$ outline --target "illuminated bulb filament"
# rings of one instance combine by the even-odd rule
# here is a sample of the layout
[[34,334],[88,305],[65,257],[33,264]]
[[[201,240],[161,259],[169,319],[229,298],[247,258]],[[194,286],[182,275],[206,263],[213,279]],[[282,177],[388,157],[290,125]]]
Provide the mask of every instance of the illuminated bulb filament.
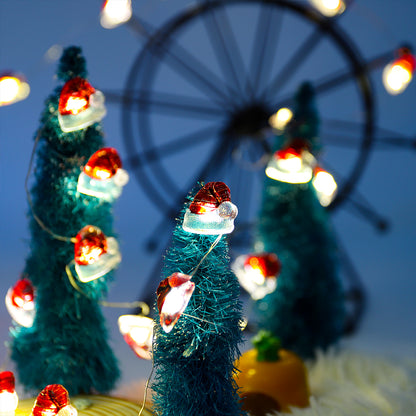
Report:
[[341,0],[310,0],[310,3],[322,14],[327,17],[332,17],[336,15],[338,15],[344,12],[346,7],[345,2]]
[[0,86],[1,98],[2,103],[3,102],[12,102],[17,95],[19,90],[19,81],[15,78],[10,77],[6,77],[1,80]]
[[267,165],[265,172],[267,176],[273,179],[289,183],[307,183],[312,179],[313,167],[315,163],[315,159],[311,153],[306,150],[302,150],[301,153],[291,148],[286,148],[276,152]]
[[152,354],[152,348],[153,326],[153,320],[149,317],[137,315],[123,315],[118,318],[118,324],[120,332],[123,336],[128,345],[129,345],[139,358],[151,360]]
[[9,105],[22,100],[26,98],[29,94],[30,90],[29,85],[24,81],[22,77],[15,76],[11,75],[0,75],[0,106]]
[[387,66],[383,72],[383,82],[386,89],[390,94],[395,95],[400,93],[404,91],[404,90],[412,79],[412,72],[407,68],[399,64],[393,64]]
[[274,128],[278,130],[284,130],[288,122],[292,119],[293,115],[292,111],[288,108],[280,108],[276,113],[271,116],[269,120],[269,124]]
[[328,172],[324,170],[318,170],[314,177],[312,183],[317,193],[318,198],[322,206],[327,206],[331,203],[335,196],[337,189],[337,185],[332,175]]
[[83,263],[91,264],[97,261],[100,256],[104,251],[101,247],[90,247],[92,248],[87,247],[83,247],[81,251],[80,257],[80,261]]
[[288,172],[299,172],[302,168],[302,160],[300,156],[290,155],[289,154],[286,158],[282,158],[277,161],[279,168]]
[[74,115],[78,114],[86,108],[88,107],[88,102],[85,98],[77,97],[69,97],[67,102],[66,105],[66,110]]
[[101,14],[100,22],[102,26],[107,29],[111,29],[116,27],[126,22],[130,19],[132,15],[132,11],[131,0],[107,0],[104,4]]

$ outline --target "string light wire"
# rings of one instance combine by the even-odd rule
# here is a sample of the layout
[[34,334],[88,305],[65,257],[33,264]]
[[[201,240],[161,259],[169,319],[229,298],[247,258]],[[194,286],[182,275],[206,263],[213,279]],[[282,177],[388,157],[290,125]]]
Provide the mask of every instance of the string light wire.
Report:
[[[30,210],[33,217],[40,227],[54,238],[60,241],[67,242],[75,243],[76,241],[75,237],[68,237],[57,234],[50,229],[40,218],[36,213],[34,209],[33,203],[28,186],[30,176],[32,169],[36,149],[42,135],[44,128],[39,129],[35,140],[30,159],[28,169],[25,180],[25,190]],[[56,115],[56,110],[48,119],[45,123],[45,126],[51,118]]]

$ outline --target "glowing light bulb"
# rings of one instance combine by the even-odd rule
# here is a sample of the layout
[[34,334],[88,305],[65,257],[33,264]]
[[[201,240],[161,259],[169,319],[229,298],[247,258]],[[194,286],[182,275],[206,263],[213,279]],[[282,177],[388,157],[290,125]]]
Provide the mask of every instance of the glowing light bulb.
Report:
[[229,187],[222,182],[208,182],[198,191],[189,207],[185,213],[183,223],[183,229],[188,232],[200,234],[206,234],[210,235],[231,233],[234,228],[234,219],[237,217],[238,211],[237,207],[231,202],[231,197]]
[[287,123],[291,120],[293,116],[293,112],[288,108],[281,108],[274,114],[269,118],[269,124],[274,128],[281,131],[286,127]]
[[99,256],[107,252],[107,241],[105,236],[99,228],[89,225],[83,228],[76,236],[75,249],[75,260],[77,264],[81,265],[85,265],[92,264],[98,260]]
[[94,153],[90,158],[88,162],[85,166],[78,179],[77,188],[78,192],[106,200],[110,202],[117,198],[121,195],[122,187],[129,181],[129,175],[122,167],[122,163],[117,151],[113,148],[102,148]]
[[302,166],[302,159],[301,154],[293,149],[289,148],[289,149],[278,151],[277,158],[277,162],[280,168],[289,172],[297,172],[301,170]]
[[118,324],[120,332],[123,336],[128,345],[129,345],[139,358],[150,360],[152,357],[152,342],[154,321],[149,317],[138,315],[123,315],[118,318]]
[[132,11],[131,0],[106,0],[103,4],[100,17],[100,23],[103,27],[107,29],[111,29],[116,27],[126,22],[130,19],[132,15]]
[[76,77],[67,81],[63,87],[60,93],[58,118],[62,131],[67,133],[85,128],[100,120],[105,116],[106,112],[104,104],[104,95],[99,91],[94,89],[88,81],[80,77]]
[[4,371],[0,373],[0,416],[14,416],[18,405],[18,397],[15,391],[15,381],[14,374],[10,371]]
[[328,172],[320,167],[316,167],[314,173],[314,177],[312,183],[316,191],[318,199],[322,206],[328,206],[332,202],[335,197],[337,190],[337,185],[335,180],[333,176]]
[[30,91],[30,87],[26,81],[21,75],[17,75],[10,73],[5,73],[0,76],[0,106],[4,106],[12,104],[25,99],[29,95]]
[[336,15],[342,14],[345,10],[346,9],[346,5],[344,1],[342,0],[309,0],[312,5],[323,15],[327,17],[332,17]]
[[30,280],[26,278],[22,278],[12,287],[7,292],[5,300],[6,307],[12,319],[20,325],[26,327],[32,327],[35,315],[34,288]]
[[73,115],[79,114],[80,112],[84,110],[88,107],[88,103],[87,99],[79,97],[69,97],[65,107],[65,110],[69,113]]
[[107,238],[99,228],[91,225],[88,225],[79,231],[75,239],[74,253],[75,269],[78,277],[81,282],[85,283],[98,278],[106,274],[118,265],[121,260],[121,256],[119,250],[117,241],[111,237]]
[[416,60],[408,48],[401,48],[398,52],[399,58],[385,66],[383,73],[383,83],[388,93],[392,95],[396,95],[401,93],[405,90],[412,79],[416,64]]
[[265,172],[267,176],[273,179],[289,183],[304,183],[308,182],[312,179],[313,171],[313,166],[315,162],[315,158],[313,156],[308,150],[304,149],[297,150],[297,149],[289,146],[283,149],[276,151],[267,166]]
[[78,412],[70,403],[68,392],[61,384],[52,384],[45,387],[39,394],[32,409],[31,416],[77,416]]
[[174,273],[159,284],[157,291],[157,303],[160,316],[160,323],[163,329],[168,334],[173,328],[186,308],[193,293],[195,287],[194,283],[190,281],[191,276],[180,273]]
[[277,277],[281,269],[281,263],[277,256],[273,253],[260,253],[256,254],[244,255],[237,257],[232,266],[232,269],[236,275],[241,285],[250,295],[255,301],[262,298],[269,293],[271,293],[277,288]]

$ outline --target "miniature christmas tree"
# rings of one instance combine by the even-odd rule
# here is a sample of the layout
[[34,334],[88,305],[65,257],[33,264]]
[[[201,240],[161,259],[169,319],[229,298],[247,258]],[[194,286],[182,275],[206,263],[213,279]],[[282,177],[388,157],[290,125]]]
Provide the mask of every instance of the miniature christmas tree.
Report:
[[[101,126],[98,122],[105,113],[101,93],[95,91],[87,81],[86,64],[79,47],[69,47],[63,52],[57,75],[66,86],[59,86],[46,101],[46,107],[41,117],[41,124],[37,138],[36,165],[30,201],[30,228],[31,234],[30,253],[27,259],[24,274],[32,283],[35,289],[36,312],[32,326],[26,327],[15,324],[11,331],[12,358],[16,364],[19,381],[29,390],[40,390],[50,384],[62,384],[72,394],[110,391],[120,375],[115,357],[107,342],[107,332],[98,301],[106,295],[108,282],[111,278],[111,273],[106,273],[85,283],[71,283],[65,268],[74,260],[74,242],[79,251],[78,256],[94,254],[87,252],[93,242],[99,243],[101,252],[107,250],[107,242],[103,237],[112,235],[112,221],[111,204],[105,199],[87,195],[77,191],[77,184],[82,168],[93,154],[104,145]],[[91,270],[91,258],[86,259],[86,266],[78,259],[78,270]],[[73,105],[74,111],[65,114],[65,100]],[[80,236],[87,237],[86,246]],[[77,235],[85,226],[89,226]]]
[[[239,291],[238,281],[229,268],[228,243],[222,233],[232,232],[236,208],[229,202],[229,191],[225,184],[218,182],[209,182],[195,196],[192,203],[186,203],[173,234],[173,238],[164,260],[163,276],[167,276],[158,287],[158,304],[161,321],[155,328],[154,354],[155,378],[152,385],[155,415],[163,416],[226,416],[245,414],[241,411],[235,382],[233,381],[234,361],[239,355],[238,345],[241,341]],[[187,307],[183,313],[165,311],[169,296],[174,293],[175,289],[185,296],[179,296],[181,308]],[[227,212],[224,216],[221,211]],[[181,293],[181,287],[185,288]]]
[[300,88],[295,98],[294,116],[282,136],[276,138],[276,150],[275,157],[286,158],[286,162],[298,161],[294,155],[302,155],[302,167],[297,166],[297,176],[294,183],[283,182],[290,179],[286,175],[291,170],[283,163],[283,170],[272,170],[271,175],[280,179],[265,178],[258,228],[256,251],[265,251],[277,254],[282,263],[277,289],[257,302],[256,306],[260,328],[269,330],[280,339],[284,348],[292,350],[305,358],[313,356],[316,349],[324,349],[337,341],[343,331],[345,313],[343,294],[338,272],[338,264],[337,249],[327,213],[324,207],[320,204],[311,182],[314,159],[312,155],[319,151],[318,134],[318,118],[314,101],[314,92],[311,86],[305,82]]

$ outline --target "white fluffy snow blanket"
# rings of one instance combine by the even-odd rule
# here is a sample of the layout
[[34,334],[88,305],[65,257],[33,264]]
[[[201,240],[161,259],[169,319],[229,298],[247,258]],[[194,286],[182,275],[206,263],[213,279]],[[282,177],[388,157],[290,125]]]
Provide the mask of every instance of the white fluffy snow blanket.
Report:
[[[304,409],[292,408],[292,416],[416,416],[416,359],[403,362],[395,362],[379,357],[361,354],[349,351],[335,352],[331,351],[324,354],[319,352],[315,361],[307,363],[311,393],[310,407]],[[276,415],[286,415],[283,413],[276,413]]]

